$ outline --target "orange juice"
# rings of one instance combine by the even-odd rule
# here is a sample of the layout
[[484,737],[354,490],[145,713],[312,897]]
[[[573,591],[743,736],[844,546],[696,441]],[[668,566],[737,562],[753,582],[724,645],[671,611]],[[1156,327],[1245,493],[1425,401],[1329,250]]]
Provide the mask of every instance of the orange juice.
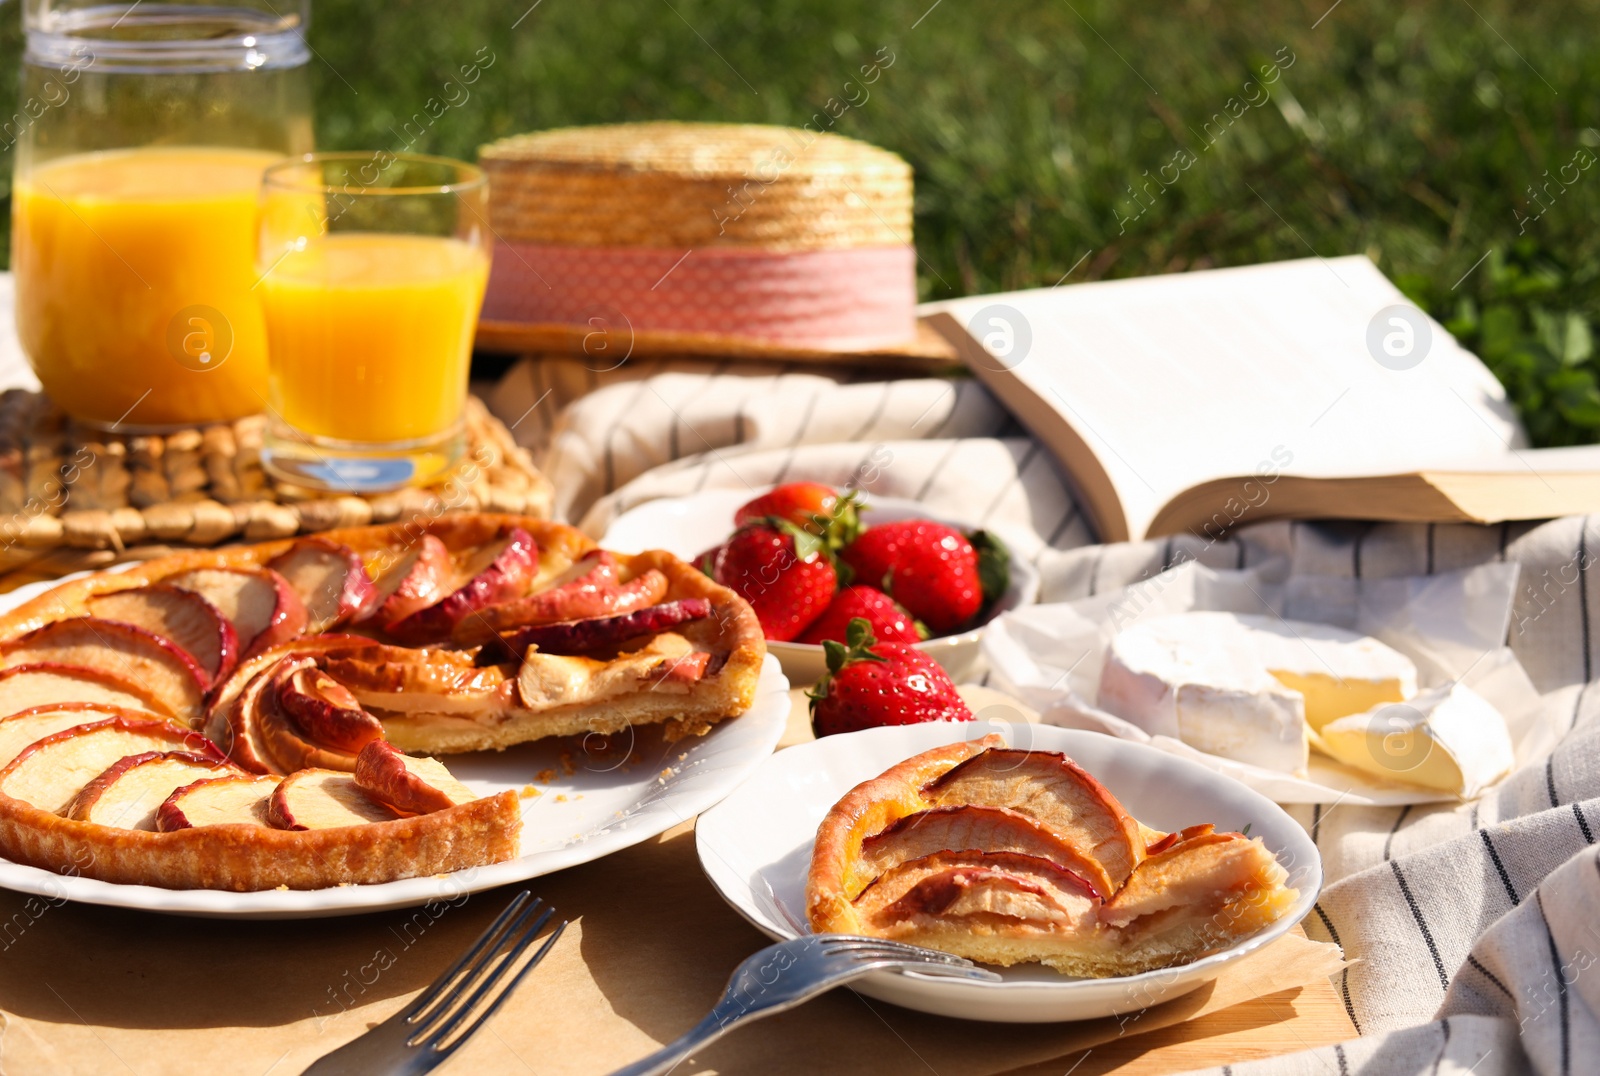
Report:
[[282,420],[303,433],[342,441],[380,443],[414,441],[446,432],[460,419],[465,399],[472,339],[488,276],[488,258],[481,248],[456,239],[419,235],[350,232],[309,239],[303,250],[292,250],[264,272],[260,288],[271,355],[271,405]]
[[47,394],[76,418],[108,426],[122,420],[125,427],[177,425],[237,418],[263,409],[267,378],[265,331],[254,286],[258,190],[264,169],[281,155],[261,151],[178,146],[92,153],[59,158],[20,175],[15,185],[12,266],[16,274],[17,324],[23,347]]

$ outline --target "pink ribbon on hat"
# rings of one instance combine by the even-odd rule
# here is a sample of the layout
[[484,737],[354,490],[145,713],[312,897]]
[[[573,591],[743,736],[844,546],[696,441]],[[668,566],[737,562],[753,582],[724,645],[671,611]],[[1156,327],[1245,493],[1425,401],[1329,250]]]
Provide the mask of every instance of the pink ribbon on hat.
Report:
[[824,350],[857,351],[905,344],[915,337],[915,251],[909,246],[854,248],[775,252],[732,247],[681,249],[583,247],[501,242],[496,244],[482,319],[496,322],[585,325],[600,317],[613,329],[619,321],[633,331],[723,335]]

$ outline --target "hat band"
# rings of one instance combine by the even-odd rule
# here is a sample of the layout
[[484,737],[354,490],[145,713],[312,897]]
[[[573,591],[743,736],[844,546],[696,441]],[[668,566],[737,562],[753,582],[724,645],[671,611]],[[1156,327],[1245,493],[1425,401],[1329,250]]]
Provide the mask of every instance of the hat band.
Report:
[[915,338],[915,251],[910,245],[777,252],[728,247],[688,249],[580,247],[497,242],[483,320],[531,325],[596,325],[602,329],[729,336],[822,350],[857,351],[901,345]]

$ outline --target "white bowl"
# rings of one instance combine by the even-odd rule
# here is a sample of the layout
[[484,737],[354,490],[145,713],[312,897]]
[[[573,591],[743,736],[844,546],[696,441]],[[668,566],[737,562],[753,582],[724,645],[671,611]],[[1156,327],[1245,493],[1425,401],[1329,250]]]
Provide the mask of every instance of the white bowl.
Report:
[[1183,966],[1124,977],[1078,980],[1036,964],[1003,969],[998,983],[958,981],[898,972],[875,972],[853,983],[853,988],[871,997],[937,1015],[1003,1022],[1047,1022],[1088,1019],[1137,1010],[1183,994],[1214,980],[1227,966],[1285,934],[1312,909],[1323,881],[1318,850],[1302,827],[1264,796],[1195,762],[1104,735],[1049,726],[978,721],[883,727],[829,737],[788,748],[765,760],[731,795],[699,817],[695,837],[702,869],[726,901],[759,930],[782,941],[805,933],[805,883],[817,826],[839,798],[857,784],[922,751],[999,731],[1013,747],[1066,753],[1094,775],[1142,822],[1165,831],[1210,821],[1226,831],[1249,828],[1284,865],[1300,895],[1288,915],[1225,950]]
[[[661,548],[688,561],[723,542],[734,529],[734,514],[740,506],[771,488],[752,489],[717,489],[681,497],[651,500],[630,510],[614,520],[600,541],[604,547],[623,554]],[[934,657],[957,683],[970,676],[979,660],[984,624],[960,633],[927,640],[917,645]],[[768,651],[778,657],[786,677],[796,686],[811,685],[826,672],[823,647],[813,644],[768,641]],[[866,525],[916,518],[931,519],[969,532],[977,525],[930,512],[918,501],[869,495],[861,517]],[[1029,562],[1012,557],[1008,589],[994,605],[988,619],[1037,601],[1040,576]]]

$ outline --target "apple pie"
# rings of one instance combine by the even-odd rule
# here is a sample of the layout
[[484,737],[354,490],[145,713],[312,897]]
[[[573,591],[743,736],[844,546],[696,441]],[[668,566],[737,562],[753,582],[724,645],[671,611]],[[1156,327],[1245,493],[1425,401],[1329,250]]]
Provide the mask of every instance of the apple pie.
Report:
[[1099,977],[1126,975],[1191,962],[1267,926],[1288,912],[1299,894],[1286,885],[1287,872],[1260,840],[1198,824],[1170,834],[1153,830],[1134,819],[1104,786],[1063,754],[1010,749],[997,734],[924,752],[855,787],[831,809],[818,830],[807,887],[808,919],[813,930],[870,935],[904,941],[992,964],[1042,963],[1070,975]]
[[563,524],[479,513],[332,532],[308,538],[186,553],[63,583],[0,617],[0,853],[13,860],[111,881],[182,888],[316,888],[447,872],[515,857],[521,820],[514,792],[479,798],[431,756],[495,748],[547,737],[614,733],[635,725],[659,724],[668,740],[702,733],[750,706],[766,648],[754,614],[743,600],[667,553],[612,554]]

